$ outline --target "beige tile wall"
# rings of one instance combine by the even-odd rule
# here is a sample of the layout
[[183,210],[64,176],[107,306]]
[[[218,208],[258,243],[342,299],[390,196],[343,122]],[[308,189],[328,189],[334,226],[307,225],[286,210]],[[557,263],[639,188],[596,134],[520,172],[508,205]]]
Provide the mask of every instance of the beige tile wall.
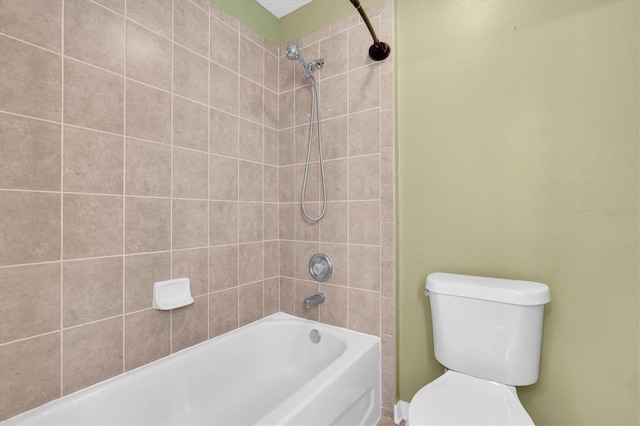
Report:
[[[393,55],[382,63],[373,62],[367,55],[372,41],[364,23],[355,15],[296,40],[306,61],[321,57],[325,59],[325,67],[315,74],[319,79],[324,157],[328,204],[326,215],[318,224],[304,220],[300,207],[301,189],[307,152],[309,111],[311,99],[310,90],[297,63],[280,55],[280,136],[279,153],[280,175],[279,197],[281,306],[282,311],[363,332],[381,336],[383,348],[383,409],[391,417],[395,401],[394,214],[394,140]],[[393,0],[386,1],[366,11],[380,39],[393,46]],[[306,198],[308,211],[316,216],[320,211],[322,194],[317,147],[314,139]],[[328,253],[334,264],[334,274],[328,282],[319,284],[311,279],[308,270],[308,259],[316,252]],[[324,304],[305,310],[300,301],[317,291],[323,291],[327,298]]]
[[[327,215],[320,224],[305,223],[298,207],[305,155],[309,90],[295,65],[278,54],[280,50],[206,0],[0,0],[0,183],[0,420],[215,336],[279,310],[382,336],[384,407],[388,415],[394,403],[394,319],[393,58],[379,65],[365,58],[370,39],[357,14],[298,41],[306,59],[325,57],[328,66],[319,73],[329,205]],[[149,309],[152,282],[182,275],[190,277],[195,304],[166,313]],[[307,261],[317,250],[327,252],[335,262],[334,278],[322,285],[308,279]],[[387,0],[368,11],[382,39],[393,44],[393,1]],[[319,169],[315,153],[308,196],[311,211],[319,211]],[[302,299],[321,289],[327,296],[327,303],[303,313]]]
[[[0,271],[0,420],[192,345],[279,310],[278,245],[278,49],[221,10],[207,0],[0,0]],[[150,310],[152,282],[180,276],[190,276],[195,304],[168,313]]]

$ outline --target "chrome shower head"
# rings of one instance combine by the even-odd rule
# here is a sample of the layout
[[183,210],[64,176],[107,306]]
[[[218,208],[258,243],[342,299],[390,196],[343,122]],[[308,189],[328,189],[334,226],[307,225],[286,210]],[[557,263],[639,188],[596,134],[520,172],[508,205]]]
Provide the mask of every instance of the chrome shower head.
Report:
[[292,60],[296,60],[301,59],[301,56],[297,44],[293,43],[292,43],[287,46],[286,52],[285,52],[288,59]]
[[303,74],[306,79],[313,79],[313,69],[320,69],[324,67],[324,58],[316,59],[307,64],[304,60],[300,52],[298,45],[294,43],[290,43],[285,50],[285,54],[288,59],[299,62]]

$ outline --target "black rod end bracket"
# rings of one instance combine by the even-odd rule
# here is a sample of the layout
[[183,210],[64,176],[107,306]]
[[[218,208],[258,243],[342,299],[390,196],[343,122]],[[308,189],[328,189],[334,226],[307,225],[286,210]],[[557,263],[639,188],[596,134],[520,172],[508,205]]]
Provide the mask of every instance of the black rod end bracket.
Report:
[[381,61],[385,59],[389,56],[391,52],[391,48],[387,43],[379,41],[370,46],[369,51],[369,57],[375,61]]

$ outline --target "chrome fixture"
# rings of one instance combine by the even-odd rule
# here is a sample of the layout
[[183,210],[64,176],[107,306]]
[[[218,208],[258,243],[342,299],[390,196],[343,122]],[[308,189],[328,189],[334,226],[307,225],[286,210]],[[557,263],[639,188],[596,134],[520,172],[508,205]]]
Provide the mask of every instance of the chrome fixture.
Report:
[[325,302],[325,295],[322,293],[317,293],[304,299],[304,305],[305,309],[310,309],[312,306],[320,304]]
[[309,265],[309,272],[313,279],[319,282],[323,282],[328,280],[332,277],[333,267],[332,262],[328,255],[321,253],[317,253],[310,258]]
[[[309,132],[307,156],[303,181],[301,200],[301,205],[304,217],[308,220],[314,222],[320,221],[326,212],[327,206],[327,199],[325,177],[322,148],[321,123],[319,105],[318,86],[313,74],[313,70],[323,68],[325,63],[323,58],[313,60],[309,63],[305,62],[301,55],[297,44],[293,43],[287,46],[285,53],[288,59],[299,62],[304,76],[309,81],[312,95],[309,126]],[[323,207],[319,216],[315,217],[311,216],[306,210],[305,203],[305,196],[313,137],[313,128],[314,118],[316,122],[320,169],[321,174],[323,197]]]
[[312,329],[309,335],[310,340],[314,343],[317,344],[321,340],[321,336],[320,332],[316,329]]

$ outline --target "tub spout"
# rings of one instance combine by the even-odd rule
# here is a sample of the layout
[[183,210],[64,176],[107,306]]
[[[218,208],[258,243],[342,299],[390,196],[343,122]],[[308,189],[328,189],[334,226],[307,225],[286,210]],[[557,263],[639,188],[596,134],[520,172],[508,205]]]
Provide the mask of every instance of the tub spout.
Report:
[[317,293],[304,299],[304,305],[305,309],[308,309],[315,305],[319,304],[324,303],[325,299],[325,295],[322,293]]

